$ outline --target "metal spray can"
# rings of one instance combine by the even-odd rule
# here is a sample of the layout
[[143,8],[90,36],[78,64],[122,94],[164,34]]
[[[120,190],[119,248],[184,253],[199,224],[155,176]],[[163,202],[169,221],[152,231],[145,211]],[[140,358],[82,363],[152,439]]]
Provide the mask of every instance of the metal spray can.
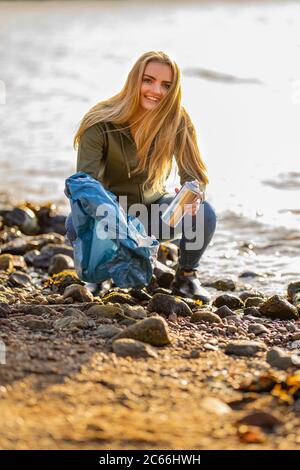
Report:
[[195,181],[188,182],[184,183],[180,190],[175,197],[169,206],[162,215],[162,221],[170,226],[175,227],[177,226],[185,214],[187,209],[185,205],[194,203],[195,195],[200,195],[203,202],[204,198],[204,190],[205,186],[195,180]]

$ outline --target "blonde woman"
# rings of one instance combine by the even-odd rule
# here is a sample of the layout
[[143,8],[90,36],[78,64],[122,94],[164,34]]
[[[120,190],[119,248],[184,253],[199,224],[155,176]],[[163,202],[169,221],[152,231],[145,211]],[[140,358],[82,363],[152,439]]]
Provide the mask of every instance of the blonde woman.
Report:
[[[77,171],[85,172],[102,183],[105,188],[118,196],[127,196],[128,207],[138,203],[143,204],[148,208],[155,203],[164,207],[171,202],[176,194],[168,194],[165,188],[165,182],[170,173],[174,155],[178,167],[181,185],[187,181],[197,180],[206,186],[208,182],[207,170],[198,148],[195,128],[187,112],[181,104],[180,70],[175,62],[166,54],[160,51],[151,51],[143,54],[133,66],[121,91],[109,99],[98,103],[88,111],[82,120],[74,139],[74,146],[78,148]],[[215,211],[207,201],[201,202],[200,195],[194,202],[189,212],[190,228],[203,231],[203,242],[199,249],[188,249],[191,239],[186,236],[184,222],[179,237],[175,242],[179,245],[179,262],[172,288],[174,294],[201,300],[205,303],[209,302],[209,293],[203,289],[197,275],[200,260],[213,236],[216,225]],[[66,221],[67,235],[71,241],[76,237],[70,215]],[[196,228],[196,221],[200,206],[203,212],[203,226]],[[152,233],[151,222],[148,223],[148,235]],[[173,239],[176,234],[171,232],[169,239]],[[188,220],[186,215],[182,221]],[[155,234],[162,241],[162,237]]]

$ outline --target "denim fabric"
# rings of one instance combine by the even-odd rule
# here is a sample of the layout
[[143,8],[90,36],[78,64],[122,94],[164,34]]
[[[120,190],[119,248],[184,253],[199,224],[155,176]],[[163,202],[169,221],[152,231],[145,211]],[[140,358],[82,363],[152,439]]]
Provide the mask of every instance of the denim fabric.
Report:
[[[181,223],[174,229],[170,229],[170,237],[166,238],[163,238],[162,228],[164,224],[162,221],[160,215],[159,222],[159,233],[153,233],[153,226],[152,228],[151,219],[148,224],[148,234],[152,233],[156,236],[159,241],[165,241],[170,240],[179,247],[179,268],[187,271],[191,270],[195,270],[199,268],[200,260],[211,240],[214,234],[216,228],[217,218],[215,210],[209,202],[205,201],[199,206],[198,217],[189,215],[185,215]],[[171,203],[175,196],[174,194],[167,194],[155,202],[161,206],[164,205],[164,209]],[[199,248],[197,245],[193,246],[193,242],[196,240],[197,234],[200,234],[199,239]]]
[[[191,270],[195,270],[199,268],[200,260],[203,255],[213,236],[216,228],[217,217],[214,209],[209,202],[205,201],[201,205],[198,214],[198,218],[195,216],[185,215],[181,223],[174,229],[170,229],[169,236],[165,237],[163,231],[164,224],[161,219],[161,213],[159,216],[158,222],[154,224],[150,216],[150,206],[147,207],[149,215],[148,220],[148,228],[142,219],[149,236],[153,233],[160,242],[165,241],[171,241],[179,247],[179,268],[183,269],[187,271]],[[66,235],[71,244],[76,238],[76,233],[72,221],[71,213],[66,220]],[[171,202],[176,195],[166,194],[151,205],[157,204],[165,209]],[[199,233],[200,246],[192,245]]]

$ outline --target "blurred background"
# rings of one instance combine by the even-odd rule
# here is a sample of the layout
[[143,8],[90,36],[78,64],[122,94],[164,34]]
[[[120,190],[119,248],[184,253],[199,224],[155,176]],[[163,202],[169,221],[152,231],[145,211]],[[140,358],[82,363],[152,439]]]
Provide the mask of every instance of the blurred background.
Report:
[[[72,146],[73,137],[83,115],[92,105],[117,93],[123,85],[131,66],[142,53],[149,50],[163,50],[176,60],[182,72],[183,102],[196,125],[200,150],[208,167],[210,180],[207,197],[218,213],[218,228],[213,242],[203,258],[202,272],[205,277],[220,275],[238,277],[268,292],[281,292],[289,281],[299,276],[300,228],[300,3],[296,1],[145,1],[117,0],[113,1],[0,1],[0,138],[1,200],[54,201],[63,213],[68,213],[68,202],[63,194],[64,179],[76,171],[76,152]],[[168,183],[170,190],[178,181],[174,170]]]

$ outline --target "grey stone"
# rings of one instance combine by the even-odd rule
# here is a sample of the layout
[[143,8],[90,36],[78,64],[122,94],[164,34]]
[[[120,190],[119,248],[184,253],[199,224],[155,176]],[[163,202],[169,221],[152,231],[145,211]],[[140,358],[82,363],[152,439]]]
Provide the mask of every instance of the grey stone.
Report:
[[175,312],[177,316],[182,316],[184,317],[192,315],[192,311],[188,305],[182,300],[166,294],[155,294],[149,302],[148,307],[148,312],[155,312],[163,314],[167,316]]
[[121,332],[122,330],[113,325],[101,325],[97,328],[96,332],[99,337],[106,338],[111,338]]
[[72,284],[68,286],[67,286],[64,291],[63,296],[64,299],[71,297],[73,300],[83,302],[88,302],[93,300],[93,296],[91,292],[84,286],[77,284]]
[[244,303],[241,301],[239,297],[229,294],[223,294],[215,299],[213,303],[214,306],[218,308],[221,307],[225,305],[229,308],[233,310],[235,310],[243,307]]
[[256,324],[250,324],[248,328],[248,331],[249,333],[253,333],[257,336],[263,334],[268,334],[269,332],[268,328],[265,326],[264,325],[255,323]]
[[121,357],[125,357],[129,356],[135,358],[157,358],[157,354],[151,346],[142,342],[132,339],[126,338],[122,338],[124,339],[119,339],[114,341],[112,345],[113,350],[117,356]]
[[134,339],[150,344],[154,346],[163,346],[171,343],[171,341],[168,332],[168,326],[165,320],[161,318],[153,317],[139,321],[135,324],[130,326],[116,336],[114,339],[125,338],[129,338]]
[[48,270],[48,273],[51,275],[56,274],[66,269],[73,269],[74,267],[74,263],[73,259],[69,256],[62,254],[56,254],[51,258]]
[[299,358],[295,355],[291,355],[287,353],[281,349],[277,347],[274,347],[274,348],[267,352],[267,362],[273,367],[284,370],[294,366],[300,366],[300,358]]
[[21,271],[15,271],[9,275],[8,280],[8,285],[15,287],[28,287],[32,286],[32,283],[31,276]]
[[299,315],[296,307],[291,304],[285,299],[278,295],[274,295],[262,304],[259,308],[260,313],[265,316],[269,318],[276,319],[276,318],[285,320],[290,319],[298,319]]
[[226,347],[225,348],[225,353],[230,355],[231,354],[239,356],[255,356],[259,351],[263,351],[266,350],[266,346],[262,343],[254,341],[241,340],[241,341],[232,342],[228,343]]
[[192,314],[191,321],[191,323],[207,322],[210,323],[222,323],[222,321],[220,317],[216,314],[209,311],[204,311],[198,310]]

